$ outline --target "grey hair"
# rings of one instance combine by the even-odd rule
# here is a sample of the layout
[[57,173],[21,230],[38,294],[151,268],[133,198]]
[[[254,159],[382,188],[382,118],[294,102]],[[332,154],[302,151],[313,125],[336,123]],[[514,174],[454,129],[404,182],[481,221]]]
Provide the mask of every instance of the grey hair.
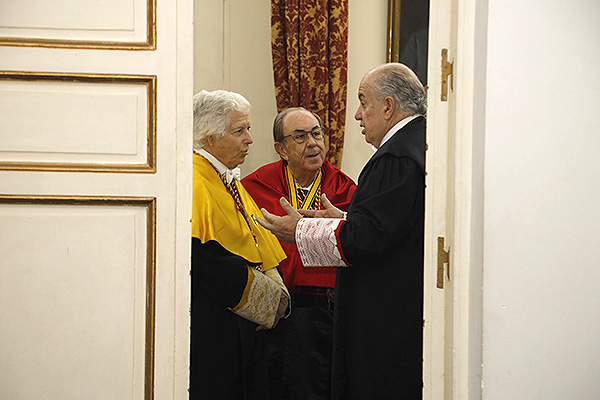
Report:
[[284,135],[283,130],[283,123],[285,116],[292,112],[299,111],[304,111],[313,115],[317,120],[321,128],[324,129],[322,120],[319,115],[314,112],[310,111],[303,107],[293,107],[282,110],[275,118],[273,125],[273,136],[274,142],[279,142],[285,145],[287,144],[283,140]]
[[203,90],[193,96],[193,145],[196,150],[206,146],[208,136],[214,136],[217,140],[223,137],[230,122],[231,112],[241,112],[247,114],[250,112],[250,104],[247,99],[238,93],[221,90],[210,91]]
[[422,84],[414,72],[409,68],[403,64],[397,63],[388,63],[374,69],[375,74],[373,82],[373,89],[379,98],[392,97],[396,104],[396,109],[410,115],[418,114],[425,115],[427,111],[427,98]]

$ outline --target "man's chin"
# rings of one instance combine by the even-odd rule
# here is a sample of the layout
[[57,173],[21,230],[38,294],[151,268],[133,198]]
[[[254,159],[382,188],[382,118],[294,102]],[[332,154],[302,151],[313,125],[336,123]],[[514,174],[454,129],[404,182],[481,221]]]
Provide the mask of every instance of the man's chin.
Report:
[[317,171],[320,169],[324,162],[324,159],[322,158],[316,158],[312,159],[308,159],[310,160],[308,167],[308,169],[310,169],[316,172]]
[[239,158],[238,158],[236,167],[239,166],[245,162],[246,156],[245,154],[244,156],[243,156]]

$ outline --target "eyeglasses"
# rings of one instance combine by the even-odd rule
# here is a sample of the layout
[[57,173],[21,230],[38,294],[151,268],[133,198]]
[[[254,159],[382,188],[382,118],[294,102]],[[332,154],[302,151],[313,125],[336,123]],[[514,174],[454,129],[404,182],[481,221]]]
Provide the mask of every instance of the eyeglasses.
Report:
[[318,141],[323,140],[324,136],[323,128],[317,127],[309,131],[299,130],[295,130],[292,134],[285,136],[281,139],[282,143],[286,138],[292,137],[297,144],[302,144],[307,140],[309,133],[313,138],[314,140]]

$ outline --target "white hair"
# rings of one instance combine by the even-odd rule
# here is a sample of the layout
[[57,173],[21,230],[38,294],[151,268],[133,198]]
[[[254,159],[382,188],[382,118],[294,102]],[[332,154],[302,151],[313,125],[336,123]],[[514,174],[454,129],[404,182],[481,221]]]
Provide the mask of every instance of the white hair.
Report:
[[223,137],[230,123],[231,115],[232,112],[241,112],[247,114],[250,112],[250,104],[247,99],[237,93],[224,90],[220,90],[210,91],[203,90],[193,96],[193,115],[194,119],[193,128],[193,145],[195,149],[200,149],[206,145],[206,141],[209,136],[214,136],[217,140]]
[[412,70],[403,64],[397,63],[388,63],[374,69],[376,72],[373,83],[373,88],[380,98],[384,98],[390,96],[395,99],[396,107],[399,111],[407,112],[411,115],[418,114],[425,115],[427,111],[427,97],[422,84]]

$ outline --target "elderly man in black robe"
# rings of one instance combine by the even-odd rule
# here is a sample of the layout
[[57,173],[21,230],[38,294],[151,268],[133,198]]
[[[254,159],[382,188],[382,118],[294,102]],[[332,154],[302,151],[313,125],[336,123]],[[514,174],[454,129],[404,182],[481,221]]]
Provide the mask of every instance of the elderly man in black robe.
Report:
[[425,166],[426,96],[422,85],[414,73],[402,63],[387,63],[370,71],[362,78],[358,93],[360,104],[355,115],[363,130],[364,139],[377,150],[359,174],[358,185],[346,214],[332,207],[317,211],[296,211],[282,198],[281,203],[288,215],[279,217],[263,210],[264,217],[257,220],[281,239],[296,243],[305,266],[337,266],[336,297],[334,321],[334,334],[332,399],[422,399],[423,263]]

